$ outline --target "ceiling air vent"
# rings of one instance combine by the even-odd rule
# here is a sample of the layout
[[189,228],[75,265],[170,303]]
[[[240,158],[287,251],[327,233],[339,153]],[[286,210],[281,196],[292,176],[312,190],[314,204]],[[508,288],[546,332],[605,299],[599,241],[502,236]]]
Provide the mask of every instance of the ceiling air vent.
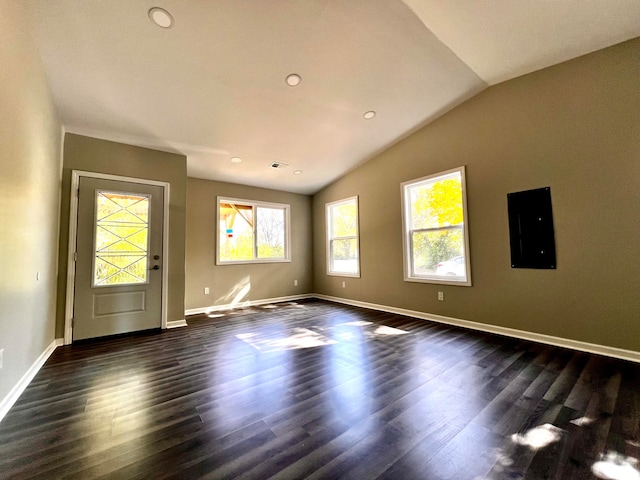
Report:
[[290,165],[279,162],[273,162],[270,164],[270,168],[276,169],[280,169],[288,167]]

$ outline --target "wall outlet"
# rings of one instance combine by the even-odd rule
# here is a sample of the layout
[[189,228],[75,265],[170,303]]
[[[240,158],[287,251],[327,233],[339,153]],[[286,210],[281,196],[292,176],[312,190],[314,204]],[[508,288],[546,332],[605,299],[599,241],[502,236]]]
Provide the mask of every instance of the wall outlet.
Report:
[[346,288],[346,283],[344,280],[342,283],[342,288]]
[[298,279],[294,280],[294,286],[298,286],[298,280],[296,280]]
[[444,292],[440,291],[438,291],[438,300],[440,301],[444,301]]
[[204,289],[204,293],[205,295],[209,295],[210,293],[210,289],[209,287],[205,287]]
[[0,349],[0,369],[2,369],[3,365],[3,355],[4,349]]

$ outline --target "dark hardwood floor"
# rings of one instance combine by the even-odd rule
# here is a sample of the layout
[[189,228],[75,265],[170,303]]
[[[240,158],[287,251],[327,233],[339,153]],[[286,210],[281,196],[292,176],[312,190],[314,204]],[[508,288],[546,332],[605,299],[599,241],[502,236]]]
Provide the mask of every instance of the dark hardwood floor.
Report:
[[423,320],[311,300],[226,312],[212,319],[204,315],[187,319],[190,326],[168,331],[147,333],[58,348],[0,424],[0,478],[230,479],[336,479],[539,479],[640,478],[636,459],[640,458],[640,364],[440,325]]

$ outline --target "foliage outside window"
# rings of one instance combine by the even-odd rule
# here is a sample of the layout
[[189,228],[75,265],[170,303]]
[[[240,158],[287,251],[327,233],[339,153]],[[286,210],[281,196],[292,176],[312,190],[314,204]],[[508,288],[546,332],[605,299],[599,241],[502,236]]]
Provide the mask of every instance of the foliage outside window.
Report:
[[402,190],[405,269],[405,280],[410,281],[462,285],[471,286],[466,205],[465,176],[464,167],[455,169],[403,183]]
[[359,249],[358,226],[358,197],[346,199],[326,204],[326,214],[328,242],[327,249],[327,262],[328,274],[359,277]]
[[267,203],[218,197],[218,235],[217,264],[240,263],[290,262],[290,236],[289,232],[290,212],[289,205]]

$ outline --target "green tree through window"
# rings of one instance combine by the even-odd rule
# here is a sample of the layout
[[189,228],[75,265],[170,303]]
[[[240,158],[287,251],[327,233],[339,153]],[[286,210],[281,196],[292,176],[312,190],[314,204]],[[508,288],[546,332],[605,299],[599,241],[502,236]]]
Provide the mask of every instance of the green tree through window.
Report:
[[455,282],[465,284],[469,283],[467,238],[465,222],[465,209],[466,201],[464,187],[464,170],[462,168],[409,182],[403,184],[403,200],[405,215],[405,276],[406,280]]

